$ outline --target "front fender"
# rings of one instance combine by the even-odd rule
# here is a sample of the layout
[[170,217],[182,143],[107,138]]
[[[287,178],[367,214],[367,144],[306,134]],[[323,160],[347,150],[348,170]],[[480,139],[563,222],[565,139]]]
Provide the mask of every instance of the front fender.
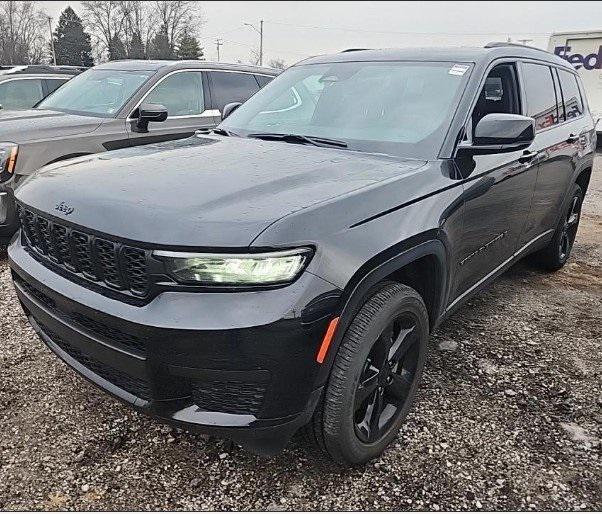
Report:
[[[327,355],[317,379],[316,387],[322,385],[326,382],[341,342],[349,326],[357,313],[374,290],[376,286],[397,271],[421,258],[429,256],[435,258],[437,276],[434,281],[436,288],[434,295],[436,299],[431,323],[434,327],[444,310],[445,294],[447,289],[448,261],[445,247],[441,240],[431,237],[411,247],[407,247],[407,243],[391,248],[372,259],[359,269],[347,285],[341,297],[337,311],[339,317],[339,321],[335,335],[329,347]],[[430,233],[423,236],[433,236],[436,234]]]

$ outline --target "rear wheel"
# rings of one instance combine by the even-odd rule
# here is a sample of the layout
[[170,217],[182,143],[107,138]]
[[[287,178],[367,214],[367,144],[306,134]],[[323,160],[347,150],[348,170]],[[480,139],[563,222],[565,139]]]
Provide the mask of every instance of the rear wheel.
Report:
[[532,261],[537,265],[545,269],[553,271],[560,269],[567,261],[570,255],[577,232],[580,219],[581,210],[583,199],[583,193],[579,184],[574,184],[570,201],[562,216],[554,234],[552,241],[543,249],[533,254]]
[[364,463],[378,456],[395,437],[413,402],[424,365],[429,330],[428,313],[421,297],[413,288],[395,283],[387,283],[367,300],[350,325],[338,350],[322,401],[308,429],[323,451],[334,460],[343,464],[355,464]]

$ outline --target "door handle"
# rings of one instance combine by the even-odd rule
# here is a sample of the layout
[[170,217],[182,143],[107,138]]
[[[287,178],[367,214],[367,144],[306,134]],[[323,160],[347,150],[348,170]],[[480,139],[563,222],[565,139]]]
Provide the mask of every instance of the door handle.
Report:
[[566,140],[567,143],[573,143],[578,141],[579,140],[579,136],[571,133],[567,139]]
[[517,160],[521,163],[527,163],[531,161],[537,156],[539,152],[535,151],[531,152],[529,152],[525,150],[522,155]]

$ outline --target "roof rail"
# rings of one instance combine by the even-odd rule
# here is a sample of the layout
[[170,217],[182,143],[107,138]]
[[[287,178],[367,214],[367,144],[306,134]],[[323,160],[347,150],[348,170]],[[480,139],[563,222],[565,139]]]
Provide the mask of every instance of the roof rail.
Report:
[[343,50],[339,53],[346,53],[359,51],[370,50],[369,48],[350,48],[348,49]]
[[490,42],[483,47],[485,48],[511,47],[527,48],[528,49],[535,50],[547,53],[551,53],[546,50],[532,46],[517,43],[505,42]]

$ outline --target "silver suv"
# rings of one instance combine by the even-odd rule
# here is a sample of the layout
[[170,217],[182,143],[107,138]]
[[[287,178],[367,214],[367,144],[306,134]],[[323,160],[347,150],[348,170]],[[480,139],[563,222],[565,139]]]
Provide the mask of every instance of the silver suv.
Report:
[[74,76],[87,69],[82,67],[68,66],[33,65],[23,65],[21,66],[0,66],[0,109],[9,110],[15,110],[30,109]]
[[116,61],[97,66],[79,75],[39,103],[34,109],[19,111],[0,111],[0,243],[6,243],[16,230],[17,223],[13,198],[13,190],[23,177],[33,173],[44,165],[67,159],[110,150],[189,137],[196,131],[213,129],[221,120],[221,114],[225,104],[245,101],[278,74],[277,70],[249,66],[193,61]]

